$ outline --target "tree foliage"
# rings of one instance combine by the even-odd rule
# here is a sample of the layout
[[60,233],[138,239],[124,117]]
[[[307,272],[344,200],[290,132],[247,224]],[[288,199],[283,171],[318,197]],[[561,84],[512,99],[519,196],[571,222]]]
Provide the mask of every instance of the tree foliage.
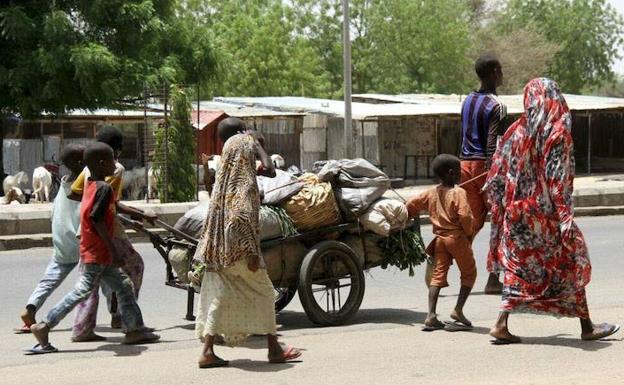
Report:
[[30,0],[17,2],[9,2],[0,8],[0,104],[5,111],[18,112],[24,115],[36,115],[44,111],[61,112],[74,108],[112,107],[141,94],[145,84],[153,85],[163,81],[174,82],[193,82],[209,77],[214,70],[210,33],[203,24],[189,22],[190,16],[184,15],[176,0],[77,0],[53,1]]
[[510,0],[499,22],[499,32],[508,35],[523,28],[533,31],[559,47],[554,52],[553,60],[549,63],[546,75],[556,79],[566,92],[579,93],[584,87],[599,85],[604,81],[613,79],[612,63],[618,56],[618,50],[624,42],[624,27],[622,18],[613,7],[604,0],[563,0],[555,1],[533,0]]
[[329,82],[310,41],[296,31],[294,8],[278,0],[263,0],[253,1],[235,0],[229,1],[209,0],[201,2],[196,1],[191,3],[196,12],[204,15],[204,19],[215,35],[221,64],[218,81],[211,85],[213,94],[224,95],[251,95],[256,96],[279,95],[326,95]]
[[171,114],[163,127],[159,127],[156,133],[156,143],[155,168],[158,181],[160,202],[183,202],[195,200],[196,184],[196,177],[192,165],[195,161],[195,138],[191,121],[191,114],[192,108],[190,98],[184,90],[176,85],[171,87]]

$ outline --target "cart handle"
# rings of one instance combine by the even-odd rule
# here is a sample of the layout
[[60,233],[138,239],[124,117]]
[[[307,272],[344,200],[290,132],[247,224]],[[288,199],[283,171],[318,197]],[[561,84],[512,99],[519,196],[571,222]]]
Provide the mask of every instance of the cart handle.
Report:
[[185,233],[166,223],[159,219],[158,219],[154,222],[166,230],[179,237],[190,242],[195,245],[199,244],[199,240]]

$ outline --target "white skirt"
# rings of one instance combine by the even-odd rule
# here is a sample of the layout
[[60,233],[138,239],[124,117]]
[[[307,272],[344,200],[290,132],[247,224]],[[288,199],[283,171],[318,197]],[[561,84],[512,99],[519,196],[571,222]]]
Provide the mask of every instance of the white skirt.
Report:
[[201,295],[195,328],[197,337],[203,341],[207,335],[222,335],[227,346],[237,346],[242,344],[250,334],[276,334],[275,311],[275,292],[272,284],[265,269],[258,269],[255,273],[248,269],[246,260],[241,260],[219,272],[205,272],[203,278],[201,286]]

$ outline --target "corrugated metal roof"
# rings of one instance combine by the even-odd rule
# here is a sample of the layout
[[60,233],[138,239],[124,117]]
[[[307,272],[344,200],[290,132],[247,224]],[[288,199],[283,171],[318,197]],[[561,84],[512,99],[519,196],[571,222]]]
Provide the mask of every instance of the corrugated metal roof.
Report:
[[[58,116],[73,117],[71,118],[82,117],[133,117],[144,117],[144,110],[125,110],[103,109],[88,110],[84,109],[77,109],[69,111],[65,114]],[[163,116],[162,112],[147,111],[147,117],[161,117]]]
[[[446,113],[453,114],[459,114],[461,110],[461,102],[465,99],[466,95],[461,95],[453,94],[449,95],[431,94],[406,94],[396,95],[374,94],[359,94],[352,97],[356,98],[376,100],[383,102],[405,103],[410,104],[427,105],[436,105],[442,103],[449,106],[454,106],[452,111],[450,110]],[[615,98],[570,94],[563,94],[571,110],[576,111],[613,110],[624,110],[624,98]],[[508,113],[515,114],[519,114],[523,112],[523,95],[518,94],[516,95],[500,95],[499,98],[507,107]]]
[[207,126],[216,120],[227,114],[223,111],[219,110],[199,110],[199,125],[197,119],[197,110],[193,110],[191,114],[192,125],[195,129],[199,127],[199,130],[203,130]]
[[222,110],[229,116],[242,118],[251,117],[295,117],[304,115],[303,113],[291,111],[277,111],[274,109],[263,108],[254,106],[238,105],[222,102],[217,98],[212,101],[200,101],[200,109],[207,109]]
[[[216,98],[217,101],[239,105],[252,106],[281,110],[282,111],[294,111],[304,113],[320,113],[340,117],[344,117],[344,102],[336,100],[298,97],[223,97],[221,98]],[[379,117],[429,115],[455,114],[457,110],[461,108],[461,104],[444,102],[423,104],[411,103],[398,103],[378,104],[354,102],[352,105],[352,118],[358,120],[375,119]]]

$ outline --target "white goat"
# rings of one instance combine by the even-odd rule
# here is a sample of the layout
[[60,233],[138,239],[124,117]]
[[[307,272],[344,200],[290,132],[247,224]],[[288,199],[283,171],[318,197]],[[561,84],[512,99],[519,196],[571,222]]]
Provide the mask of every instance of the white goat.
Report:
[[122,182],[122,190],[126,192],[129,199],[132,200],[138,200],[143,189],[147,187],[145,180],[145,167],[140,167],[130,170],[126,170],[123,175]]
[[50,192],[52,185],[52,174],[44,167],[41,166],[36,168],[33,172],[32,184],[33,190],[33,195],[34,201],[39,202],[50,202]]
[[19,172],[16,174],[7,176],[3,181],[3,190],[6,195],[9,191],[13,188],[20,188],[21,185],[28,183],[28,177],[25,172]]

